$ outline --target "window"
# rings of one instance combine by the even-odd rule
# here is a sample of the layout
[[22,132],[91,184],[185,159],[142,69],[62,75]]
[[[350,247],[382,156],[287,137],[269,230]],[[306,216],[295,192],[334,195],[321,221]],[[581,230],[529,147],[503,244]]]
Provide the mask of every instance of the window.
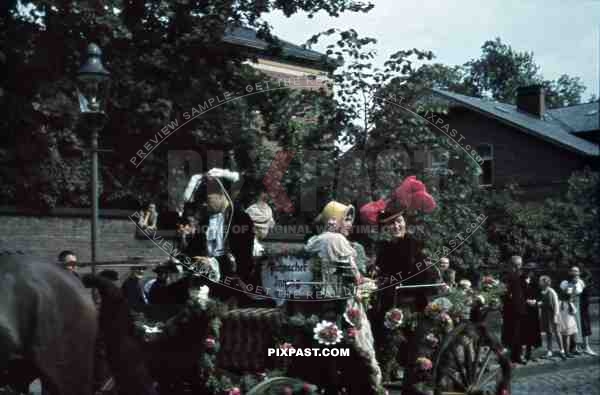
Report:
[[477,151],[482,160],[480,163],[481,167],[481,172],[479,178],[479,186],[491,186],[493,183],[493,146],[490,144],[482,144],[477,147]]

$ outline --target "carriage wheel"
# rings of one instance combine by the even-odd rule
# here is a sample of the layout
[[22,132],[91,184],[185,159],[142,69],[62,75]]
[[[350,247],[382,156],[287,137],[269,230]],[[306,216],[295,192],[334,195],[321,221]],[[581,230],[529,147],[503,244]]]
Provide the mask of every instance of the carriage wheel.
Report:
[[468,322],[457,326],[446,338],[440,347],[434,368],[433,376],[436,395],[456,395],[460,394],[479,395],[508,395],[510,388],[511,368],[509,359],[502,353],[502,347],[499,341],[489,333],[485,325]]
[[284,391],[286,387],[292,388],[295,386],[301,385],[305,383],[304,381],[295,378],[283,377],[274,377],[261,382],[250,390],[246,395],[281,395]]

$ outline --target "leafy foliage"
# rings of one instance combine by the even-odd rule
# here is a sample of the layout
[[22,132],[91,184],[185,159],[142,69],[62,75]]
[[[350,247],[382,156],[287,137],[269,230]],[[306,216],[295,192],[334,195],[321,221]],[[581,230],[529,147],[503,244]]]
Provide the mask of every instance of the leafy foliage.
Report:
[[579,77],[571,77],[564,74],[554,81],[544,79],[540,73],[540,66],[534,62],[534,56],[532,52],[520,52],[515,50],[509,45],[502,42],[500,38],[484,42],[482,49],[482,54],[480,58],[471,60],[464,65],[467,71],[467,76],[464,81],[468,87],[474,87],[478,96],[488,93],[495,99],[501,102],[515,103],[517,88],[533,84],[540,84],[545,88],[547,106],[551,108],[581,103],[582,94],[585,89]]
[[[254,55],[239,47],[223,45],[222,38],[227,29],[242,27],[255,28],[260,36],[272,44],[271,52],[277,54],[278,42],[270,33],[270,27],[260,18],[267,12],[281,9],[287,16],[304,11],[310,16],[322,10],[335,17],[345,11],[365,12],[372,8],[371,4],[349,0],[287,1],[175,1],[148,0],[132,1],[112,0],[101,2],[83,0],[68,2],[44,0],[8,1],[1,9],[0,66],[5,77],[0,85],[2,114],[0,127],[4,134],[1,155],[3,184],[8,185],[0,197],[2,203],[18,203],[29,207],[88,206],[89,158],[86,128],[78,123],[72,79],[89,41],[97,42],[104,51],[104,61],[114,78],[108,109],[110,120],[101,134],[101,146],[111,148],[115,152],[101,155],[101,207],[135,208],[149,200],[166,203],[167,185],[167,150],[196,148],[201,145],[218,145],[240,164],[240,170],[254,172],[253,162],[245,153],[258,142],[260,137],[252,122],[257,110],[272,121],[277,110],[303,100],[294,96],[288,104],[286,93],[267,95],[255,100],[236,100],[216,108],[187,124],[136,168],[129,161],[163,127],[205,101],[228,92],[243,92],[246,85],[264,79],[243,62]],[[286,118],[273,122],[271,132],[278,143],[285,143],[304,132]],[[318,117],[313,129],[327,125],[332,120]]]
[[600,225],[598,207],[598,199],[600,188],[600,175],[596,172],[585,170],[570,177],[568,194],[561,198],[548,199],[541,204],[525,204],[512,201],[507,197],[497,200],[489,206],[496,211],[496,220],[488,226],[490,240],[499,247],[501,256],[505,259],[512,255],[521,255],[527,260],[536,261],[548,269],[565,268],[570,265],[592,266],[599,264],[600,241]]
[[[362,38],[353,30],[341,32],[333,29],[313,37],[312,43],[323,37],[339,36],[338,41],[328,47],[330,53],[343,59],[344,67],[336,70],[334,74],[338,107],[343,110],[344,142],[353,146],[340,160],[335,195],[338,200],[352,202],[357,206],[384,197],[406,177],[413,174],[425,182],[438,203],[438,207],[433,214],[412,216],[409,220],[416,236],[426,240],[426,253],[436,260],[452,252],[457,267],[475,267],[482,259],[494,261],[498,258],[496,249],[488,243],[485,231],[475,231],[484,219],[483,198],[476,182],[480,169],[471,152],[459,149],[457,142],[431,121],[431,116],[440,117],[448,110],[430,95],[428,88],[435,86],[451,86],[462,73],[460,69],[427,63],[434,58],[433,53],[416,49],[399,51],[391,56],[382,69],[375,67],[371,62],[375,52],[372,46],[377,42],[373,39]],[[443,156],[447,164],[460,163],[463,170],[457,171],[432,167],[429,163],[433,155]]]

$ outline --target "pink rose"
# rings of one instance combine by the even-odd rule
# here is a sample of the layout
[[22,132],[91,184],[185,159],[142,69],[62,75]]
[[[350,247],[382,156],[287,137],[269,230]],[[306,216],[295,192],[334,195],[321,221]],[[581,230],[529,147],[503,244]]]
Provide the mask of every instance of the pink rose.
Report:
[[290,349],[294,348],[292,344],[288,342],[284,342],[286,343],[282,343],[279,347],[281,349]]
[[433,365],[430,359],[425,357],[420,357],[418,358],[417,359],[417,365],[420,370],[427,371],[432,369]]
[[241,391],[238,387],[234,387],[228,390],[228,395],[241,395]]
[[216,344],[216,340],[212,337],[211,338],[210,336],[205,339],[205,347],[208,349],[212,349],[214,348]]

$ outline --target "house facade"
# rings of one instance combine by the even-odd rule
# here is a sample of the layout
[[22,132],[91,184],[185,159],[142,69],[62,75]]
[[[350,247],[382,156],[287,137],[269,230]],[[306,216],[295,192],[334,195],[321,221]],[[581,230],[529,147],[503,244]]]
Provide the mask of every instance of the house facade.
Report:
[[483,187],[499,188],[512,184],[517,184],[521,190],[525,192],[526,198],[534,199],[543,198],[563,192],[572,173],[585,167],[598,168],[599,156],[598,134],[600,131],[597,102],[556,109],[546,109],[543,89],[539,86],[519,88],[516,105],[512,105],[481,98],[471,97],[439,89],[432,90],[435,97],[442,100],[448,107],[448,113],[441,117],[457,132],[456,140],[462,147],[473,146],[480,156],[481,174],[478,183]]

